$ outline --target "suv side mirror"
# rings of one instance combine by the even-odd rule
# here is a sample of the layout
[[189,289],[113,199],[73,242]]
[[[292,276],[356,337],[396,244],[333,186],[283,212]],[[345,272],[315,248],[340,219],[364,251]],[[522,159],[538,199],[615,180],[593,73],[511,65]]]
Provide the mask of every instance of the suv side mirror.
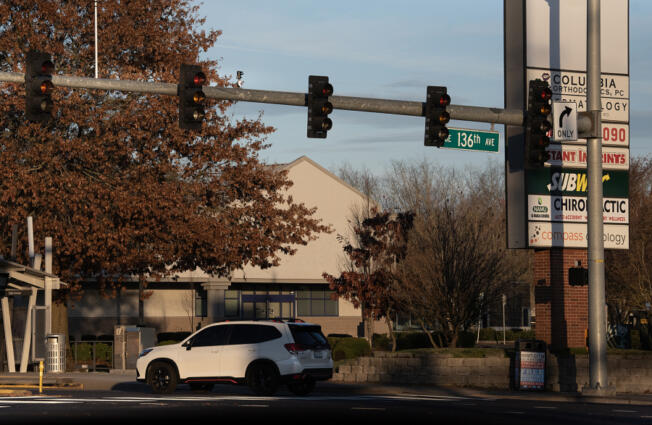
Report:
[[183,344],[181,345],[187,349],[185,350],[191,350],[192,344],[192,340],[189,340],[187,341]]

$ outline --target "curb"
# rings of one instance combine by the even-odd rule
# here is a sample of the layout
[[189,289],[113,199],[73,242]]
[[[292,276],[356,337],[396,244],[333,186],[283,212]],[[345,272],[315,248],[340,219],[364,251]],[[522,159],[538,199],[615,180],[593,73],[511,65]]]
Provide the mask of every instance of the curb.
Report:
[[3,397],[20,397],[31,396],[33,392],[24,390],[4,389],[0,389],[0,396]]
[[[13,391],[16,389],[34,389],[39,390],[39,384],[20,384],[0,383],[0,394],[3,394],[3,391]],[[42,386],[43,389],[62,389],[81,390],[85,389],[82,383],[71,383],[56,384],[47,383],[49,384],[44,383]]]

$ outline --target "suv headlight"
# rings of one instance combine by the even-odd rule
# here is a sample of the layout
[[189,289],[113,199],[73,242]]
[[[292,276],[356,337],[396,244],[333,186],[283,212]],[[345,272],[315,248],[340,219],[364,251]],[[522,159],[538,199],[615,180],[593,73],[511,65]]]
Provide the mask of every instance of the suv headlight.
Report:
[[142,357],[146,355],[152,351],[153,351],[153,348],[147,348],[143,350],[142,350],[138,357],[138,358]]

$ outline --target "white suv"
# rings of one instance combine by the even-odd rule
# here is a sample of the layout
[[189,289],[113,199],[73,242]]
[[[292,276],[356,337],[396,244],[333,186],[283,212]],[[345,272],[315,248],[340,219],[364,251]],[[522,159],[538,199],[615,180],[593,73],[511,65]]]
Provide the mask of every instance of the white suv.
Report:
[[137,361],[137,380],[148,383],[155,393],[170,393],[174,391],[178,383],[188,383],[193,390],[211,390],[215,383],[248,384],[257,395],[273,395],[280,384],[285,383],[290,391],[299,395],[305,395],[312,391],[317,380],[326,380],[332,377],[333,365],[330,347],[318,324],[276,321],[238,321],[216,323],[203,328],[177,344],[147,348],[141,352]]

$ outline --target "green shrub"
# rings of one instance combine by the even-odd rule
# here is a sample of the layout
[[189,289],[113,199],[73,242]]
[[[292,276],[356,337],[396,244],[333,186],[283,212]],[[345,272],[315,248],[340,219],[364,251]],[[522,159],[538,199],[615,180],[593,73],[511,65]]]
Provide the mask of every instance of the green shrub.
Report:
[[377,350],[386,351],[387,351],[391,350],[392,346],[390,338],[387,335],[383,334],[373,334],[372,340],[373,342],[373,348]]
[[630,340],[631,348],[633,349],[640,350],[642,346],[641,342],[641,338],[640,331],[635,329],[631,329],[630,332]]
[[649,325],[645,324],[646,325],[641,325],[639,328],[640,340],[641,348],[644,350],[652,350],[652,337],[650,334],[650,329]]
[[480,340],[485,341],[497,341],[498,339],[497,332],[492,328],[484,328],[480,329]]
[[371,348],[367,340],[363,338],[340,338],[332,348],[333,360],[353,359],[358,357],[370,355],[371,353]]
[[456,346],[463,348],[474,348],[476,341],[476,336],[473,332],[463,331],[459,331],[458,338]]
[[[505,341],[514,341],[518,339],[536,339],[534,330],[521,330],[517,328],[512,329],[505,331]],[[503,338],[503,330],[496,330],[492,328],[482,328],[480,331],[480,340],[485,341],[491,341],[502,342]]]
[[72,348],[72,352],[73,360],[76,356],[77,362],[87,362],[92,361],[92,349],[90,343],[78,343],[76,344],[71,344]]
[[103,343],[97,343],[96,346],[96,362],[99,363],[110,364],[113,354],[112,345]]
[[163,340],[165,341],[161,341],[156,344],[157,346],[170,345],[175,344],[181,341],[171,340]]
[[397,349],[402,350],[409,349],[426,348],[430,348],[432,347],[427,336],[424,332],[402,332],[397,334]]

